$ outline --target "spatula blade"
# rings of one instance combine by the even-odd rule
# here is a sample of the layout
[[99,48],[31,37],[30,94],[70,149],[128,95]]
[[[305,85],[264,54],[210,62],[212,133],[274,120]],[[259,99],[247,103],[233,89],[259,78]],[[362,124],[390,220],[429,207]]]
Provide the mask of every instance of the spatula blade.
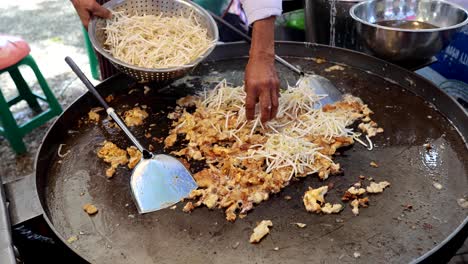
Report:
[[180,161],[173,157],[167,155],[159,154],[150,159],[145,159],[141,160],[134,170],[130,182],[132,194],[138,209],[139,213],[146,213],[166,208],[171,206],[189,196],[190,192],[198,187],[190,173]]
[[324,77],[319,75],[313,74],[307,74],[301,77],[296,85],[306,85],[310,87],[316,94],[321,95],[328,95],[321,100],[321,105],[332,104],[342,99],[342,93],[335,87],[331,81]]
[[330,80],[322,76],[318,75],[313,75],[311,78],[313,83],[315,83],[316,91],[318,93],[324,93],[328,95],[325,99],[324,97],[324,102],[330,104],[330,103],[334,103],[341,100],[342,98],[342,94]]

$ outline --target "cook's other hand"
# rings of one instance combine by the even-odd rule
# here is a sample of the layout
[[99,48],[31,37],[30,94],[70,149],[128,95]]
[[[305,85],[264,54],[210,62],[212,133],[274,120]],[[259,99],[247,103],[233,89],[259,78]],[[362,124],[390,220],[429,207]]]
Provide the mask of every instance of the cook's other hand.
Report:
[[87,28],[89,23],[92,16],[97,16],[103,18],[109,18],[112,16],[111,12],[107,9],[103,7],[94,0],[71,0],[78,14],[83,25]]
[[245,89],[247,94],[246,99],[246,114],[248,119],[251,120],[255,118],[255,107],[258,101],[260,105],[261,122],[266,122],[274,118],[278,110],[279,86],[279,81],[274,63],[274,29],[275,17],[272,16],[264,19],[255,21],[253,25],[252,41],[249,56],[249,60],[245,70]]

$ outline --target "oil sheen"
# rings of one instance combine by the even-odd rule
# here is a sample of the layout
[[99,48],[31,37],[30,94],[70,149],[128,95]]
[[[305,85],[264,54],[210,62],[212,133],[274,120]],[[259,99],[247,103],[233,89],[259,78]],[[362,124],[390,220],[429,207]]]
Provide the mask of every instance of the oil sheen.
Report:
[[385,20],[387,21],[382,21],[375,23],[375,24],[388,27],[404,29],[416,30],[421,29],[434,29],[438,28],[438,27],[428,23],[424,22],[417,21],[399,20]]

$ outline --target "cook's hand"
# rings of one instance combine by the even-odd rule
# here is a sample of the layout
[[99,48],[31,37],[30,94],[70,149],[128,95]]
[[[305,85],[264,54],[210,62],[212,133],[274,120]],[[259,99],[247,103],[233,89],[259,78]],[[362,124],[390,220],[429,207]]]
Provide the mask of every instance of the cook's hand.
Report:
[[274,59],[266,58],[250,58],[245,71],[245,87],[247,95],[246,102],[246,112],[247,118],[251,120],[254,119],[256,102],[260,103],[261,122],[266,122],[274,118],[276,115],[278,108],[279,86],[279,82],[274,64]]
[[72,0],[72,2],[78,14],[83,25],[87,28],[91,18],[91,16],[96,16],[104,18],[110,18],[112,15],[110,11],[97,3],[96,0]]
[[253,28],[252,40],[249,59],[245,72],[245,89],[247,94],[245,103],[246,107],[246,115],[249,120],[255,119],[255,106],[258,101],[260,104],[261,122],[266,122],[274,118],[278,110],[279,82],[274,63],[274,25],[275,17],[270,17],[265,19],[259,20],[254,23]]

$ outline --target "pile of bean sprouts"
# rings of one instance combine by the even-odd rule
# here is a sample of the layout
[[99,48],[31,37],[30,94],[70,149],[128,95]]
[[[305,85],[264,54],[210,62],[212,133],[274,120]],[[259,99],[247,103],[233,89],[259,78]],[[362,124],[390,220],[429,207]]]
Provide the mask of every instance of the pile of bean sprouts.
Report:
[[145,68],[166,68],[177,67],[189,64],[200,57],[211,47],[215,44],[213,40],[209,38],[207,30],[200,24],[192,13],[187,17],[182,16],[144,15],[127,15],[122,12],[113,12],[112,19],[108,20],[105,29],[106,34],[105,47],[114,57],[126,63]]

